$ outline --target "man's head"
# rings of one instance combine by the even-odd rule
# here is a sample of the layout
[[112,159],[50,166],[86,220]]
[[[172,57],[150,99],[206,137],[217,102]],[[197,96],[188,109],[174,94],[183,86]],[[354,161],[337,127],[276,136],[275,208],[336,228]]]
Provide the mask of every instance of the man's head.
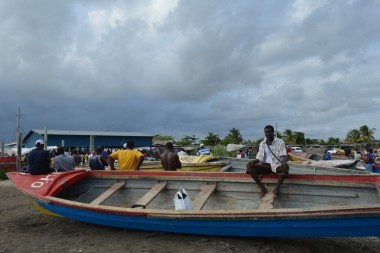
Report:
[[44,147],[44,141],[40,139],[35,142],[36,147]]
[[274,130],[273,126],[269,125],[265,126],[264,130],[265,136],[268,140],[273,140],[274,138]]
[[102,153],[104,149],[103,147],[99,146],[95,148],[95,153],[98,155],[102,154]]
[[134,147],[134,141],[127,141],[127,143],[126,147],[129,149],[133,149]]
[[204,144],[202,142],[200,145],[200,148],[203,148],[204,146]]
[[171,149],[175,148],[174,147],[172,142],[167,142],[166,144],[166,148]]
[[64,150],[65,152],[64,147],[61,146],[57,148],[57,155],[61,155],[64,154]]

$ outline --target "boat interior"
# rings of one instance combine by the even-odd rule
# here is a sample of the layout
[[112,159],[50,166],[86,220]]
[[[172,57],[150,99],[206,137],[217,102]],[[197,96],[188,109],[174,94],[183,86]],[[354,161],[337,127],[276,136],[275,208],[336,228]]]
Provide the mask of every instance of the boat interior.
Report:
[[310,208],[356,206],[380,204],[379,186],[375,183],[323,181],[307,181],[287,179],[281,187],[279,196],[275,200],[271,192],[277,180],[271,179],[263,180],[269,192],[260,200],[260,190],[253,181],[246,178],[237,180],[233,180],[226,178],[217,178],[190,179],[182,178],[163,178],[157,179],[148,177],[144,178],[103,178],[99,176],[90,176],[79,181],[64,189],[53,197],[98,206],[109,206],[127,208],[174,210],[173,199],[177,191],[181,188],[185,189],[192,201],[193,210],[236,210],[259,209],[298,208]]

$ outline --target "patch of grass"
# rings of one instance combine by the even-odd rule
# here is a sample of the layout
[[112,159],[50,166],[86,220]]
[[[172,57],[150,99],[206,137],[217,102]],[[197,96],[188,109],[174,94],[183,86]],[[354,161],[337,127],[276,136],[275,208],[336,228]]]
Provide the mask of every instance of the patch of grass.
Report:
[[8,178],[6,175],[6,170],[2,168],[0,168],[0,180],[7,180]]

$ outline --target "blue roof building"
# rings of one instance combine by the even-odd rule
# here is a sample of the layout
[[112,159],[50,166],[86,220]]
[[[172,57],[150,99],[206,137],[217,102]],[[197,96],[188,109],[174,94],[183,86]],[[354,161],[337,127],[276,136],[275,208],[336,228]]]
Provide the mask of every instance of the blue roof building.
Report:
[[136,147],[152,146],[153,140],[153,135],[136,132],[114,132],[92,131],[79,131],[57,130],[47,130],[47,139],[45,139],[45,130],[40,129],[29,130],[29,133],[24,137],[22,142],[25,146],[30,148],[35,146],[36,140],[41,139],[46,141],[45,146],[62,146],[72,148],[86,149],[90,147],[101,146],[108,148],[119,148],[129,140],[134,141]]

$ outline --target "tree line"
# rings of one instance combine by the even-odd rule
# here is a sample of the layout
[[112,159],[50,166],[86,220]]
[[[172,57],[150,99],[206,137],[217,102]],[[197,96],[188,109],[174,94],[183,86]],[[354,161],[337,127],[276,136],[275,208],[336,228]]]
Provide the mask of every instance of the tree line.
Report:
[[[346,137],[343,141],[336,137],[330,137],[325,140],[323,139],[315,139],[305,138],[305,134],[302,132],[293,131],[287,128],[283,133],[277,132],[277,137],[283,139],[287,145],[338,145],[345,144],[349,145],[358,144],[365,145],[375,141],[374,134],[376,130],[375,128],[370,128],[366,125],[364,125],[359,128],[350,130],[346,135]],[[241,134],[239,129],[233,127],[223,139],[219,135],[212,132],[208,132],[208,135],[203,139],[198,138],[194,135],[190,136],[186,135],[180,140],[175,140],[173,136],[167,135],[162,135],[158,134],[153,137],[153,141],[156,142],[173,141],[174,145],[184,146],[195,145],[193,144],[203,143],[210,146],[233,144],[258,145],[264,138],[263,137],[256,140],[245,140]]]

